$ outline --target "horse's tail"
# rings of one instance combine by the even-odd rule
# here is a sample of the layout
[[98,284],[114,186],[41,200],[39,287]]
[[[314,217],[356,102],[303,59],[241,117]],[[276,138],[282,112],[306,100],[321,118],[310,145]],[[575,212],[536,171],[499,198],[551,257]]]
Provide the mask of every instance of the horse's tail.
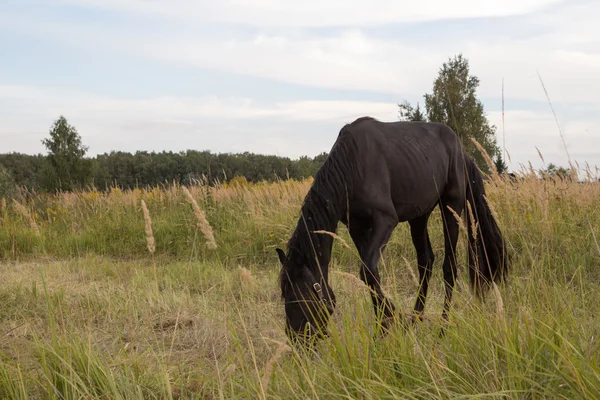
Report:
[[485,197],[485,190],[482,176],[474,160],[465,153],[464,157],[466,164],[467,182],[466,195],[468,203],[465,211],[467,224],[469,247],[468,256],[470,284],[476,295],[481,298],[485,290],[489,288],[492,281],[498,283],[505,279],[509,266],[509,261],[505,242],[501,232],[495,220]]

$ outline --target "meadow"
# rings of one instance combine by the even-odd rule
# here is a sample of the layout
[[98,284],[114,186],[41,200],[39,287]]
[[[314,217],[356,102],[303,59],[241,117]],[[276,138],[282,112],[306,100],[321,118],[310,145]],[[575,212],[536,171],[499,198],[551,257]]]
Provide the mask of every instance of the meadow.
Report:
[[[340,224],[334,244],[331,281],[339,303],[330,326],[332,337],[319,343],[315,353],[302,354],[288,346],[283,330],[284,314],[277,282],[279,267],[275,247],[284,247],[298,219],[301,202],[313,180],[250,184],[241,179],[212,187],[200,182],[187,188],[174,184],[144,189],[76,192],[53,195],[31,194],[17,201],[0,201],[0,398],[30,399],[231,399],[343,399],[546,398],[595,398],[600,392],[600,184],[538,179],[530,172],[514,183],[494,176],[486,184],[488,200],[507,239],[512,260],[508,281],[489,293],[484,302],[475,301],[467,286],[464,228],[459,239],[459,277],[446,334],[440,338],[443,285],[441,267],[443,240],[439,210],[431,216],[430,235],[436,258],[424,320],[409,330],[397,329],[380,338],[376,332],[370,296],[358,276],[359,258],[345,227]],[[404,313],[412,311],[418,285],[416,257],[407,224],[401,224],[395,231],[380,264],[384,290]]]

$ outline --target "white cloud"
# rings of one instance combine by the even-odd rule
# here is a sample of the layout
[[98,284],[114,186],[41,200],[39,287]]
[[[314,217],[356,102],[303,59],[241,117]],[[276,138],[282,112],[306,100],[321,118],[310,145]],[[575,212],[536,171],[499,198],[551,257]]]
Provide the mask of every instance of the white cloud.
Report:
[[480,80],[480,96],[489,97],[500,97],[502,78],[505,82],[505,95],[510,98],[531,100],[546,101],[546,97],[540,78],[540,76],[548,92],[550,99],[554,102],[600,103],[600,99],[596,94],[600,88],[600,82],[597,78],[599,55],[570,52],[560,49],[548,49],[535,44],[540,42],[536,40],[530,43],[486,45],[475,43],[471,44],[464,55],[469,59],[472,71]]
[[[455,53],[443,54],[428,48],[412,46],[399,40],[385,40],[372,38],[359,31],[352,30],[317,38],[275,36],[263,35],[223,43],[204,38],[163,38],[153,41],[151,46],[145,46],[143,41],[127,50],[160,61],[213,69],[307,85],[344,89],[369,90],[406,96],[420,95],[429,90],[441,64]],[[479,93],[481,97],[499,97],[501,93],[501,80],[505,80],[506,95],[512,99],[546,100],[537,72],[542,78],[553,102],[599,103],[600,81],[597,77],[600,61],[598,54],[571,51],[560,47],[553,47],[539,39],[510,43],[491,44],[474,39],[461,49],[469,60],[472,73],[480,78],[481,85]]]
[[45,137],[52,122],[62,112],[78,130],[84,142],[89,145],[91,154],[113,150],[134,151],[144,149],[162,150],[207,149],[224,152],[233,151],[251,151],[292,156],[311,155],[329,149],[343,124],[367,114],[385,120],[395,119],[397,115],[397,105],[388,103],[343,101],[300,101],[284,102],[268,106],[255,105],[252,100],[235,98],[221,99],[216,97],[196,98],[163,97],[138,100],[103,98],[81,93],[22,86],[0,84],[0,104],[3,110],[0,116],[4,123],[0,127],[0,136],[8,151],[19,151],[28,153],[44,151],[40,141]]
[[[442,63],[458,52],[464,52],[471,65],[471,72],[481,79],[480,97],[500,97],[503,77],[507,99],[546,100],[537,72],[539,70],[553,102],[580,102],[599,103],[600,81],[597,77],[600,60],[600,53],[573,48],[575,44],[597,43],[600,50],[600,25],[596,24],[592,10],[600,11],[600,6],[590,2],[588,9],[568,3],[555,10],[520,19],[519,26],[531,27],[537,33],[511,39],[511,20],[506,20],[506,35],[488,34],[483,27],[480,35],[459,37],[442,51],[438,48],[399,37],[386,38],[369,34],[367,30],[354,27],[313,33],[293,28],[294,24],[303,25],[303,15],[294,11],[295,6],[322,11],[329,27],[344,20],[347,25],[368,25],[368,21],[382,23],[387,17],[391,21],[415,21],[424,18],[450,18],[456,14],[468,15],[467,9],[481,9],[484,15],[510,14],[540,7],[554,2],[541,0],[498,2],[465,1],[458,5],[434,0],[406,3],[388,1],[367,7],[365,2],[336,3],[311,0],[307,2],[234,2],[217,4],[180,0],[174,4],[156,1],[110,1],[80,0],[74,2],[142,14],[170,15],[178,21],[177,25],[156,25],[152,32],[136,25],[114,26],[108,31],[105,26],[74,21],[40,21],[28,17],[6,16],[3,22],[23,31],[32,31],[80,46],[111,50],[163,63],[210,69],[298,84],[340,89],[377,91],[396,95],[399,101],[419,96],[428,91]],[[231,21],[261,26],[252,33],[214,24],[229,17]],[[197,22],[214,14],[219,17],[212,21],[214,32]],[[424,36],[432,34],[432,41],[443,39],[444,33],[441,29],[431,32],[421,29]],[[265,19],[271,19],[287,27],[273,30]],[[339,17],[348,13],[352,18]]]
[[219,42],[205,39],[183,38],[176,40],[172,38],[164,38],[154,42],[152,48],[134,47],[145,56],[172,63],[184,64],[274,79],[292,83],[334,88],[368,90],[392,93],[416,93],[424,79],[431,79],[438,67],[440,57],[425,50],[420,50],[401,44],[374,40],[357,31],[349,31],[322,38],[304,38],[261,35],[255,38],[243,38],[223,44]]
[[269,107],[256,105],[251,98],[228,98],[224,99],[214,96],[209,96],[200,98],[168,96],[138,100],[129,100],[95,96],[78,92],[59,89],[47,89],[29,86],[5,84],[0,84],[0,101],[5,101],[5,110],[14,101],[21,101],[23,106],[11,111],[18,113],[39,110],[45,115],[54,115],[62,109],[66,109],[70,115],[77,117],[84,116],[89,117],[96,115],[100,118],[125,118],[129,116],[168,119],[174,121],[183,122],[185,118],[227,118],[232,120],[279,117],[293,120],[318,120],[345,117],[364,113],[391,118],[397,116],[397,105],[388,103],[349,101],[321,101],[317,100],[282,102]]
[[333,26],[367,26],[390,23],[423,21],[454,18],[467,18],[514,15],[532,12],[560,0],[506,0],[502,2],[474,0],[460,0],[451,2],[436,0],[411,1],[407,0],[375,0],[368,2],[357,0],[315,0],[293,1],[263,0],[222,0],[218,1],[176,0],[167,1],[153,0],[62,0],[66,3],[106,8],[130,13],[153,16],[157,18],[185,21],[216,23],[229,23],[262,26],[308,27]]
[[[551,112],[541,113],[529,111],[516,110],[505,112],[504,121],[505,137],[502,133],[502,119],[501,112],[493,112],[488,115],[489,121],[497,126],[497,136],[498,144],[502,147],[504,140],[511,160],[505,160],[510,169],[519,169],[519,164],[527,165],[530,160],[534,168],[541,168],[545,164],[553,163],[559,165],[568,166],[569,156],[573,163],[578,162],[583,167],[585,162],[600,167],[600,138],[600,121],[596,120],[576,119],[559,120],[558,126]],[[541,152],[543,160],[538,156],[536,148]]]

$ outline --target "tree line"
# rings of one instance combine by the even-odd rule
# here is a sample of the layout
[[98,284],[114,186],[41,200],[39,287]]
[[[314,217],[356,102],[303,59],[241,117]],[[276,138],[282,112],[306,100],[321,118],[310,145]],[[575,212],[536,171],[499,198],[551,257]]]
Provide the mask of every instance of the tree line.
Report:
[[[98,155],[92,158],[80,158],[76,164],[65,156],[47,155],[29,155],[20,153],[0,154],[0,168],[4,167],[4,174],[0,173],[0,181],[10,180],[13,184],[37,191],[67,191],[92,187],[102,190],[115,186],[122,188],[146,187],[175,182],[188,185],[198,181],[211,183],[226,182],[238,176],[253,182],[281,179],[301,179],[313,176],[325,160],[327,153],[323,153],[313,157],[303,156],[295,160],[285,157],[256,154],[247,152],[236,154],[205,151],[188,150],[183,152],[174,152],[168,151],[156,152],[138,151],[134,153],[115,151]],[[59,117],[60,122],[65,117]]]
[[[16,185],[39,191],[52,192],[86,188],[92,186],[100,190],[115,186],[126,188],[153,186],[174,181],[184,184],[189,184],[199,180],[212,184],[216,182],[226,182],[235,177],[239,176],[253,182],[288,178],[299,179],[314,176],[327,157],[327,153],[322,153],[314,157],[303,156],[295,160],[289,158],[245,152],[236,154],[228,153],[215,154],[209,151],[188,150],[184,152],[154,152],[140,151],[133,153],[114,151],[93,157],[85,157],[88,148],[82,144],[78,131],[61,115],[54,123],[47,138],[42,141],[47,150],[47,154],[29,155],[17,153],[0,154],[0,197],[9,197],[9,193]],[[470,139],[474,139],[487,151],[499,173],[508,172],[496,139],[496,127],[489,124],[483,106],[476,93],[480,79],[470,74],[468,60],[460,54],[443,63],[433,83],[432,92],[424,94],[424,110],[405,101],[398,105],[399,120],[441,122],[451,127],[458,135],[467,152],[474,158],[482,171],[489,173],[490,169],[482,154]]]

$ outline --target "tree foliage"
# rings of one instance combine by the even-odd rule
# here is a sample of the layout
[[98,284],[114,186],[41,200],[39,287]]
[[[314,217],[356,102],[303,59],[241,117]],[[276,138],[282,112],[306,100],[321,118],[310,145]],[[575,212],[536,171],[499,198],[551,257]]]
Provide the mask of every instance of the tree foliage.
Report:
[[546,177],[555,178],[559,178],[565,180],[571,179],[573,174],[571,168],[561,167],[563,166],[558,166],[550,162],[547,167],[539,170],[539,173],[542,178],[548,178]]
[[498,173],[500,174],[507,173],[508,171],[508,167],[505,162],[502,156],[501,152],[498,152],[496,157],[494,161],[495,167]]
[[404,101],[404,102],[398,105],[399,109],[399,119],[403,121],[426,121],[426,116],[421,110],[419,103],[418,102],[416,108],[411,105],[408,101]]
[[40,190],[41,172],[47,157],[43,155],[29,155],[13,152],[12,153],[0,154],[0,165],[9,171],[17,185],[26,187],[31,189]]
[[8,200],[12,199],[16,192],[16,184],[14,178],[11,173],[8,169],[1,165],[0,166],[0,199]]
[[61,190],[68,191],[78,187],[82,187],[89,182],[90,172],[89,167],[89,163],[84,157],[88,148],[82,144],[81,138],[75,127],[70,125],[64,116],[61,115],[54,123],[49,133],[50,137],[41,141],[48,150],[48,156],[45,164],[43,168],[43,185],[46,190],[51,191]]
[[[479,167],[486,172],[490,172],[484,158],[469,138],[477,140],[484,148],[492,159],[497,160],[497,165],[503,168],[505,165],[495,138],[496,127],[489,124],[481,101],[477,99],[476,91],[479,85],[479,79],[469,73],[469,61],[460,54],[446,61],[439,70],[439,74],[433,82],[432,92],[424,94],[426,115],[423,119],[432,122],[440,122],[449,126],[458,134],[467,153],[474,157]],[[421,120],[421,114],[419,108],[414,109],[407,101],[399,105],[401,119],[408,120]]]
[[[125,188],[152,186],[168,183],[175,181],[184,184],[192,184],[200,180],[206,180],[211,184],[218,182],[229,182],[236,177],[244,177],[251,182],[291,178],[297,180],[314,176],[327,157],[327,153],[322,153],[314,157],[303,156],[295,160],[283,157],[250,153],[214,153],[207,151],[188,150],[180,152],[155,152],[139,151],[134,153],[115,151],[98,155],[92,158],[84,158],[90,169],[90,184],[101,190],[114,186]],[[45,186],[48,162],[48,156],[38,155],[34,156],[16,153],[0,154],[0,164],[13,174],[18,185],[37,190],[47,191]]]

